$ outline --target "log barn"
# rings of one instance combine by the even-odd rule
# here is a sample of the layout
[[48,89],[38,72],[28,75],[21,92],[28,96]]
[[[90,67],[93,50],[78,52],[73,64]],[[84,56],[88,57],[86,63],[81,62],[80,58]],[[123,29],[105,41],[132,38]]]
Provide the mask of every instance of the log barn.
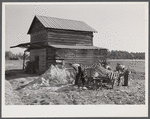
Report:
[[30,61],[34,61],[36,65],[35,66],[36,70],[43,72],[47,70],[51,65],[52,64],[54,65],[59,64],[66,65],[64,66],[68,67],[68,63],[78,63],[84,65],[89,66],[95,63],[106,60],[107,53],[107,49],[94,46],[93,45],[93,33],[96,33],[97,31],[82,21],[71,20],[67,19],[56,18],[44,16],[35,16],[27,33],[28,34],[30,35],[30,42],[28,43],[19,44],[19,45],[11,47],[11,48],[16,47],[20,47],[27,48],[27,50],[25,50],[30,52]]

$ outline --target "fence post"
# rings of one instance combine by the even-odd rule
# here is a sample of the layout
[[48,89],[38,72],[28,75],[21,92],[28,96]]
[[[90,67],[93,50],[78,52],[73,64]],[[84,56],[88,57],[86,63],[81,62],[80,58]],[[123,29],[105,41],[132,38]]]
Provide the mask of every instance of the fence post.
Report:
[[23,69],[24,71],[24,67],[25,59],[25,52],[24,50],[23,59]]

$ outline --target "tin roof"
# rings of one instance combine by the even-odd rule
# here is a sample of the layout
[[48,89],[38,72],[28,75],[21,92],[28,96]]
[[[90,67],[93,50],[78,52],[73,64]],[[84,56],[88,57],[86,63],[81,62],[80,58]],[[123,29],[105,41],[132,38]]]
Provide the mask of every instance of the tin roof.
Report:
[[[96,32],[97,32],[97,31],[85,23],[86,22],[74,20],[65,19],[50,17],[44,16],[40,16],[36,15],[34,18],[34,19],[36,18],[42,23],[45,28],[49,28],[60,29],[68,30],[81,31]],[[29,34],[30,32],[30,28],[28,32]]]

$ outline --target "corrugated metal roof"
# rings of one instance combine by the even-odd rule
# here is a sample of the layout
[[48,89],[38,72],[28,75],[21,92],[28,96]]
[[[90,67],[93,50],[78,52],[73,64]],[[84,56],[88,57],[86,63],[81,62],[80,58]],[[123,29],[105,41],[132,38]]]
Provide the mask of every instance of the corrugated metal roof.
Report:
[[69,30],[82,31],[97,32],[97,31],[85,23],[86,22],[74,20],[64,19],[51,17],[43,16],[35,16],[44,26],[44,27],[48,28],[61,29]]
[[75,46],[61,45],[50,45],[49,43],[49,46],[56,48],[69,49],[105,49],[107,48],[102,48],[94,46]]

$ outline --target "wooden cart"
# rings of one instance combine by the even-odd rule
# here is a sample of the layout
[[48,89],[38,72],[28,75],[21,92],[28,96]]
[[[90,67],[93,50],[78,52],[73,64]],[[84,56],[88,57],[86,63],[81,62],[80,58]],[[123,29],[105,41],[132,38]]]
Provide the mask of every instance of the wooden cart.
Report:
[[96,89],[96,90],[100,88],[102,89],[103,84],[111,85],[112,90],[114,85],[115,80],[113,79],[111,79],[107,76],[103,76],[93,77],[93,76],[96,71],[94,68],[88,68],[86,69],[85,69],[87,80],[88,78],[88,84],[87,82],[88,87],[92,89]]

